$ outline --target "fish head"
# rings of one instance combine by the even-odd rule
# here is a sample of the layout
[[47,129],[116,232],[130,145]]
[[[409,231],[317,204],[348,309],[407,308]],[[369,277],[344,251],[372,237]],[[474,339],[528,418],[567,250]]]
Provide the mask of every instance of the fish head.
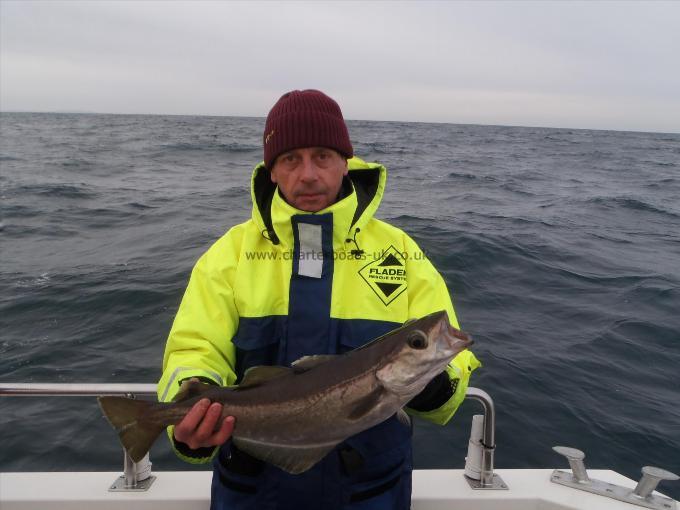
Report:
[[407,401],[422,391],[429,381],[442,372],[450,360],[472,344],[471,336],[451,326],[446,311],[440,311],[408,323],[392,333],[392,347],[375,374],[385,388]]

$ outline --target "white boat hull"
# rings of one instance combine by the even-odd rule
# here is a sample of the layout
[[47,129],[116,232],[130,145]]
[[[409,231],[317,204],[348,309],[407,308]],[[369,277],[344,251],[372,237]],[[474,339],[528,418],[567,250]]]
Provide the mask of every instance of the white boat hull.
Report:
[[[109,492],[108,488],[120,474],[111,472],[46,472],[0,473],[0,509],[5,510],[141,510],[209,510],[211,471],[192,471],[188,472],[155,472],[156,479],[147,492]],[[638,507],[550,482],[552,470],[530,470],[496,469],[509,489],[504,491],[472,490],[463,476],[463,470],[415,470],[413,476],[413,510],[449,510],[462,508],[470,510],[633,510]],[[610,470],[588,470],[591,478],[631,488],[635,488],[636,482]]]

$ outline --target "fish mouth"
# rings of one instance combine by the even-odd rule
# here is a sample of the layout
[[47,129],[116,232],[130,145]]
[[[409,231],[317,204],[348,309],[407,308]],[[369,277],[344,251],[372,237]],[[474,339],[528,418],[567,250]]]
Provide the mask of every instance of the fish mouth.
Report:
[[469,347],[474,343],[471,336],[464,332],[455,328],[449,324],[447,320],[443,320],[440,325],[439,337],[444,339],[446,342],[438,342],[437,346],[437,350],[451,350],[455,354]]

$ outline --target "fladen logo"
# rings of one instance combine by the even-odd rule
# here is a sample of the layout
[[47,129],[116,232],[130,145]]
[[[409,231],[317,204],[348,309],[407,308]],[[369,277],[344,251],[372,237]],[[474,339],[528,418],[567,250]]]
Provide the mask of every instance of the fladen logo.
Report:
[[395,300],[407,287],[406,277],[405,260],[402,254],[392,246],[383,251],[380,257],[366,265],[358,273],[386,306]]

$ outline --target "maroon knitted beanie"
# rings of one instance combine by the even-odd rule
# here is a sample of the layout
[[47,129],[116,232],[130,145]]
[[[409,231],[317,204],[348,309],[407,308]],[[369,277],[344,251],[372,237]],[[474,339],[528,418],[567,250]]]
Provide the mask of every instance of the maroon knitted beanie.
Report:
[[349,159],[353,156],[353,148],[349,138],[348,131],[339,106],[334,100],[319,90],[308,89],[308,90],[294,90],[283,95],[272,108],[267,118],[263,136],[264,158],[265,165],[270,171],[277,156],[292,149],[310,147],[325,147],[333,149]]

